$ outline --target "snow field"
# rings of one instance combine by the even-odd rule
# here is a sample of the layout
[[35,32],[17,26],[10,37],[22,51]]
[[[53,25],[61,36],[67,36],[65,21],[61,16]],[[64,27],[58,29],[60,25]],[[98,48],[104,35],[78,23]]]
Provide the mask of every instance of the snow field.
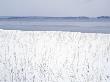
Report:
[[28,31],[8,30],[0,30],[0,82],[110,82],[110,34],[92,33],[69,32],[60,32],[50,31],[52,32],[44,31]]

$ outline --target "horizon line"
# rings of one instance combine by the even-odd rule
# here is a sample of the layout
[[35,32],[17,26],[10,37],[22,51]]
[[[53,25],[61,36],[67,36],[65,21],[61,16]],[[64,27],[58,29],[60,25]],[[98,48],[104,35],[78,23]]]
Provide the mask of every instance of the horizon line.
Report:
[[106,16],[110,16],[110,15],[105,15],[93,16],[86,16],[82,15],[78,16],[48,16],[42,15],[44,16],[40,15],[25,15],[27,16],[21,15],[23,16],[19,15],[0,15],[0,17],[12,17],[10,16],[15,17],[95,17]]

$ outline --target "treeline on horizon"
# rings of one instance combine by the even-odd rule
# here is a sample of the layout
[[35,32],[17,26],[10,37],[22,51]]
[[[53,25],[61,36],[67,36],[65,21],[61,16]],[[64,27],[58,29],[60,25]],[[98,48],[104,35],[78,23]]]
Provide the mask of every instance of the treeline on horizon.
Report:
[[40,16],[0,16],[0,19],[110,19],[110,16],[106,16],[92,17],[81,16],[77,17],[54,17]]

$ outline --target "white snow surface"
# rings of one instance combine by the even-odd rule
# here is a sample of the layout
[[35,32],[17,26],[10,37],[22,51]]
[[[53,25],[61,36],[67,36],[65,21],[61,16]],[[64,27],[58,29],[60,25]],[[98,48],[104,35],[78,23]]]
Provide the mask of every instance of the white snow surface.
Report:
[[110,34],[92,33],[69,32],[61,32],[49,31],[51,32],[45,31],[29,31],[9,30],[0,30],[0,82],[110,82]]

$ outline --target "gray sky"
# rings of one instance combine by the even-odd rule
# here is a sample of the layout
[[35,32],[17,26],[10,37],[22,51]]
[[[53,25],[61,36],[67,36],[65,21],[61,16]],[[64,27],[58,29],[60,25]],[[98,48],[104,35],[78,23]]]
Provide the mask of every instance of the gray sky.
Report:
[[110,16],[110,0],[0,0],[0,16],[98,16],[105,15]]

